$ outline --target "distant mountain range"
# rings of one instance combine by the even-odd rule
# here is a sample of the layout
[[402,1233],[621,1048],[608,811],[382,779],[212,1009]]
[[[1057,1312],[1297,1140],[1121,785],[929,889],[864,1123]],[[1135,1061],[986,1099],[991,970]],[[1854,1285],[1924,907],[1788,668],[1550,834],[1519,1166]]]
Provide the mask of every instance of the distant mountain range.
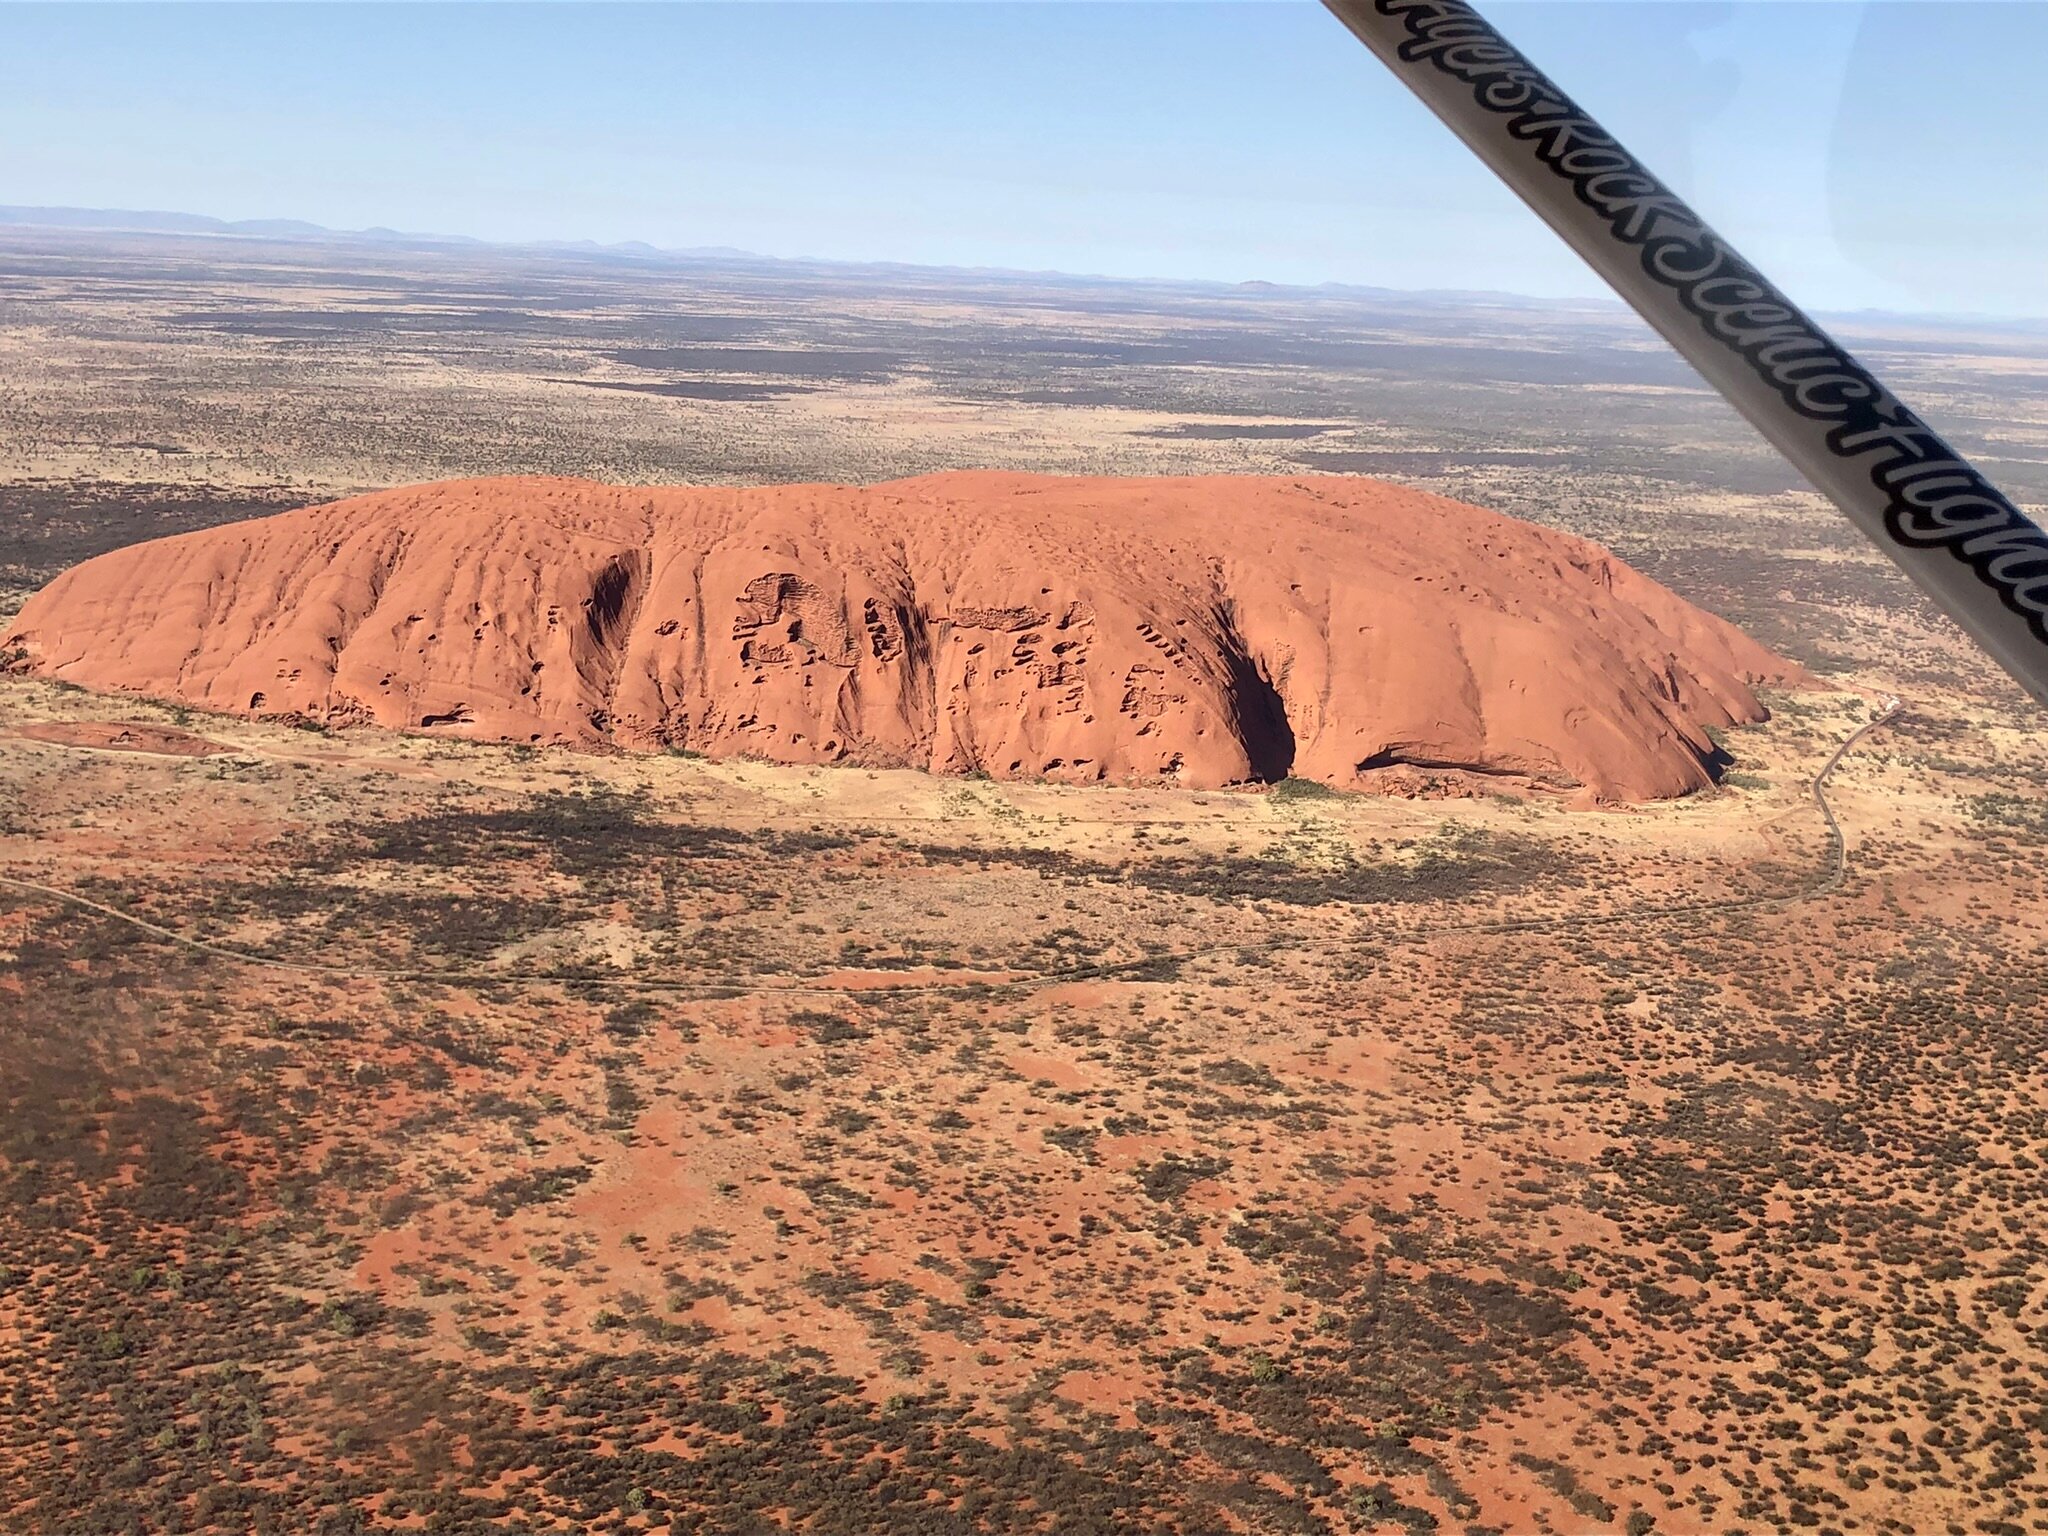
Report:
[[[329,241],[359,241],[408,246],[425,245],[488,248],[501,244],[464,236],[401,231],[379,226],[358,230],[341,230],[297,219],[226,220],[204,215],[168,211],[29,206],[0,206],[0,224],[148,233],[208,234]],[[520,243],[516,248],[642,256],[735,258],[767,261],[774,259],[727,246],[665,250],[637,240],[610,244],[581,240]]]
[[[1217,291],[1241,295],[1328,294],[1435,307],[1475,307],[1614,314],[1625,307],[1612,298],[1558,299],[1482,290],[1405,290],[1334,282],[1315,285],[1290,285],[1255,279],[1238,282],[1166,278],[1122,278],[1090,274],[897,262],[778,257],[728,246],[664,248],[639,240],[606,243],[589,240],[498,242],[467,236],[401,231],[383,227],[341,230],[297,219],[230,220],[175,211],[0,205],[0,225],[339,243],[366,243],[398,248],[526,251],[589,258],[671,263],[714,261],[859,272],[956,274],[985,279]],[[1968,314],[1934,314],[1870,310],[1821,312],[1829,320],[1879,328],[1893,324],[1987,325],[2012,334],[2048,336],[2048,320]]]
[[0,205],[0,225],[143,233],[238,237],[335,243],[370,243],[389,247],[495,249],[660,262],[725,261],[862,271],[954,273],[989,279],[1022,279],[1107,285],[1218,290],[1244,295],[1330,293],[1434,305],[1613,311],[1622,306],[1608,299],[1547,299],[1494,291],[1437,290],[1411,291],[1350,284],[1289,285],[1260,280],[1237,282],[1169,278],[1141,279],[1047,271],[952,266],[886,261],[868,262],[772,256],[728,246],[666,248],[639,241],[605,243],[589,240],[494,242],[473,237],[402,231],[381,227],[345,231],[295,219],[230,220],[173,211]]

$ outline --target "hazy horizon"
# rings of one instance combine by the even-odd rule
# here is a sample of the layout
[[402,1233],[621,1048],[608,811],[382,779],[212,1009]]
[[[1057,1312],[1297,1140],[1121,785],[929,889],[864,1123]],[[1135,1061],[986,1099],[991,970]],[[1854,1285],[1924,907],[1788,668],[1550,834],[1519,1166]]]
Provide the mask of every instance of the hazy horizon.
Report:
[[[728,247],[784,259],[1066,273],[1121,279],[1492,292],[1569,300],[1608,297],[1606,289],[1329,18],[1308,3],[1178,5],[446,6],[10,6],[0,13],[0,136],[16,146],[0,201],[25,206],[199,211],[226,220],[297,218],[340,231],[386,226],[503,243],[643,241],[659,248]],[[1652,4],[1639,0],[1526,0],[1497,7],[1503,28],[1799,301],[1817,311],[2048,318],[2048,191],[2029,168],[2028,63],[2048,50],[2048,7],[1987,4]],[[1970,113],[1946,112],[1951,92],[1913,89],[1928,79],[1971,81]]]
[[[836,258],[801,252],[761,251],[726,245],[662,246],[631,238],[608,242],[575,235],[543,236],[528,240],[496,240],[454,231],[395,228],[384,224],[341,229],[285,214],[229,219],[201,210],[160,208],[95,208],[46,205],[0,204],[0,228],[44,228],[140,235],[208,235],[229,239],[274,239],[389,244],[395,248],[445,246],[451,249],[584,255],[625,260],[731,260],[802,266],[890,270],[1113,286],[1347,293],[1412,297],[1432,301],[1497,302],[1530,309],[1591,310],[1634,316],[1628,305],[1609,291],[1580,295],[1544,295],[1504,288],[1404,287],[1333,280],[1317,283],[1195,277],[1166,272],[1127,275],[1067,269],[951,264],[908,260]],[[2048,324],[2048,317],[1983,311],[1894,309],[1872,306],[1848,310],[1811,306],[1812,312],[1836,321],[1864,318],[1964,326],[2009,326],[2030,331]]]

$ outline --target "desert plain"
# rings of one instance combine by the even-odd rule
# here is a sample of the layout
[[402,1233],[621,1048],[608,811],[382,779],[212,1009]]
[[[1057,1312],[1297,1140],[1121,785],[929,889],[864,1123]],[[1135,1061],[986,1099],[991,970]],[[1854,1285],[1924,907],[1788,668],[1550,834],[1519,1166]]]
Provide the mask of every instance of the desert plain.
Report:
[[[0,623],[66,568],[145,538],[450,475],[574,475],[620,484],[870,483],[945,470],[1383,477],[1590,538],[1804,669],[1759,693],[1769,719],[1716,730],[1717,785],[1598,811],[1450,777],[1375,796],[1293,779],[1251,788],[1132,787],[511,744],[228,714],[19,674],[0,677],[0,1523],[26,1531],[2023,1531],[2047,1529],[2048,883],[2048,744],[2035,711],[1646,334],[1615,311],[1448,295],[1114,284],[1008,275],[13,226],[0,232]],[[1869,361],[2027,503],[2048,499],[2048,335],[1869,316],[1841,325]]]

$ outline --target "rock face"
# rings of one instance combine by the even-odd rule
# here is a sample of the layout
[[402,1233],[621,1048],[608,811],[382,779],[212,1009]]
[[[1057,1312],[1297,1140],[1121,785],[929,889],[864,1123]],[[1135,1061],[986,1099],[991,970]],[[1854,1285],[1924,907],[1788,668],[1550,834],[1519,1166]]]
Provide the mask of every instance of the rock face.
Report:
[[956,472],[868,487],[625,488],[567,479],[493,478],[399,489],[125,548],[68,571],[31,599],[0,644],[30,670],[93,688],[163,696],[221,712],[303,715],[509,741],[741,754],[801,763],[847,760],[1014,778],[1171,782],[1204,787],[1298,775],[1346,788],[1409,787],[1422,776],[1496,775],[1615,801],[1675,796],[1711,783],[1709,727],[1763,718],[1749,683],[1792,679],[1797,669],[1587,542],[1427,494],[1351,477],[1106,479]]

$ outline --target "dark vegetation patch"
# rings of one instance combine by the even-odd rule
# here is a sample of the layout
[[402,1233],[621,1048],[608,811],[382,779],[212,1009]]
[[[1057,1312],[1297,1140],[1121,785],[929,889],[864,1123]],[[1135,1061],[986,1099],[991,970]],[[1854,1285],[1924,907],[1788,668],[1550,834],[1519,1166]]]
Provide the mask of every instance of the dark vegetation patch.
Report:
[[173,534],[207,528],[306,505],[311,498],[304,492],[281,488],[260,490],[108,483],[80,480],[58,485],[0,485],[0,586],[39,587],[67,568],[114,549]]
[[350,346],[387,337],[424,338],[439,336],[487,335],[539,337],[556,333],[561,323],[556,317],[502,304],[428,307],[423,304],[372,308],[200,310],[166,316],[166,322],[179,327],[286,342],[333,342]]
[[659,397],[730,402],[780,399],[796,394],[811,392],[817,387],[794,382],[766,383],[715,379],[663,381],[650,383],[560,378],[548,381],[587,389],[632,393]]
[[1193,440],[1295,440],[1311,438],[1345,428],[1346,423],[1204,422],[1188,422],[1144,430],[1139,436]]
[[1271,796],[1280,803],[1325,801],[1340,798],[1340,792],[1332,787],[1317,780],[1289,776],[1274,784],[1270,791]]
[[1616,1512],[1610,1503],[1583,1487],[1576,1472],[1561,1462],[1517,1450],[1511,1458],[1514,1464],[1534,1472],[1543,1483],[1565,1500],[1581,1518],[1605,1525],[1614,1521]]
[[506,946],[560,929],[588,913],[575,901],[470,888],[439,893],[401,886],[374,888],[309,879],[295,870],[268,881],[222,881],[191,894],[179,907],[209,933],[218,933],[240,921],[256,918],[290,925],[273,950],[328,957],[338,963],[391,964],[426,957],[452,962],[480,961]]
[[1228,1170],[1229,1164],[1226,1159],[1200,1155],[1185,1157],[1170,1153],[1141,1170],[1139,1183],[1146,1196],[1155,1201],[1167,1203],[1177,1202],[1196,1184],[1219,1176]]
[[665,346],[620,348],[606,353],[614,361],[647,370],[783,376],[793,380],[814,380],[833,383],[886,382],[904,365],[903,356],[893,352],[828,348],[781,348],[762,346]]
[[550,791],[518,806],[437,812],[365,827],[336,842],[317,867],[338,867],[345,860],[441,867],[464,863],[543,862],[562,873],[581,878],[636,869],[649,858],[734,863],[850,848],[852,839],[829,833],[752,832],[671,820],[658,814],[647,797],[602,790],[581,793]]
[[[574,984],[618,975],[619,959],[588,936],[629,923],[638,975],[713,985],[852,967],[877,971],[996,966],[1055,974],[1106,968],[1134,980],[1169,980],[1183,967],[1164,942],[1066,923],[1004,936],[1000,945],[957,953],[927,934],[871,935],[843,918],[837,930],[795,916],[849,900],[837,888],[880,878],[905,864],[1032,874],[1076,888],[1110,885],[1141,901],[1160,895],[1227,906],[1250,901],[1296,906],[1460,901],[1586,878],[1537,840],[1451,831],[1386,859],[1297,864],[1284,859],[1153,854],[1117,865],[1046,849],[905,844],[867,830],[739,829],[690,821],[658,807],[648,795],[593,789],[346,824],[272,847],[250,874],[177,889],[163,880],[139,891],[93,887],[103,899],[187,933],[252,946],[273,957],[396,972],[514,964],[522,977]],[[1298,1105],[1215,1100],[1203,1113],[1278,1115]],[[821,1033],[822,1044],[860,1025],[848,1020]],[[1248,946],[1243,963],[1264,964]]]
[[2036,796],[2024,796],[2007,792],[1992,792],[1971,797],[1964,803],[1971,818],[1985,827],[2003,832],[2018,832],[2031,840],[2048,836],[2048,801]]
[[1047,878],[1086,879],[1131,885],[1168,894],[1217,901],[1245,899],[1304,906],[1338,903],[1365,905],[1426,901],[1451,901],[1521,890],[1540,879],[1568,886],[1584,878],[1584,872],[1542,840],[1511,835],[1458,831],[1427,844],[1412,860],[1372,862],[1361,859],[1331,865],[1299,864],[1281,859],[1223,855],[1199,858],[1158,855],[1114,866],[1055,850],[923,844],[912,850],[929,862],[1021,867],[1036,870]]
[[[1287,1355],[1263,1350],[1184,1352],[1172,1378],[1179,1389],[1140,1418],[1173,1434],[1183,1456],[1214,1461],[1230,1471],[1271,1478],[1329,1499],[1339,1492],[1311,1448],[1337,1447],[1387,1476],[1424,1479],[1449,1514],[1469,1522],[1480,1508],[1437,1459],[1436,1445],[1538,1390],[1580,1382],[1584,1371],[1566,1345],[1576,1330],[1553,1297],[1503,1281],[1476,1283],[1454,1273],[1418,1269],[1384,1247],[1371,1255],[1338,1234],[1329,1217],[1268,1204],[1229,1239],[1249,1257],[1277,1268],[1286,1288],[1316,1303],[1315,1328]],[[1348,1511],[1371,1528],[1368,1516],[1416,1530],[1436,1529],[1439,1515],[1399,1500],[1385,1482]],[[1223,1428],[1222,1414],[1253,1432]]]
[[[150,890],[141,899],[149,910],[175,910],[180,922],[216,935],[250,920],[278,926],[264,941],[266,952],[388,968],[420,960],[476,962],[514,944],[609,919],[622,902],[649,943],[672,946],[705,904],[740,918],[692,949],[705,961],[740,960],[752,920],[786,901],[789,888],[770,883],[765,872],[793,860],[828,860],[856,844],[836,833],[745,831],[668,819],[643,796],[552,791],[514,805],[442,811],[353,825],[271,850],[281,861],[267,878],[213,881],[191,891]],[[572,958],[551,961],[549,974],[573,980],[582,966],[601,976],[609,967]],[[756,950],[740,970],[746,974],[784,957]]]
[[578,1164],[566,1164],[509,1175],[483,1191],[482,1200],[501,1220],[530,1205],[549,1203],[563,1198],[592,1177],[592,1169]]

